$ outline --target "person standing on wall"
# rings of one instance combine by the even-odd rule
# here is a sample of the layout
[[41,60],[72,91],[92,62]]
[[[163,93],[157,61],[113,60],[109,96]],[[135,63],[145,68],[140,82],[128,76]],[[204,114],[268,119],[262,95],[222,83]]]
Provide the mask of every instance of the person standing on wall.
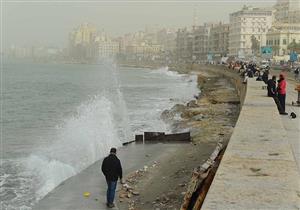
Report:
[[114,200],[116,187],[117,185],[118,178],[120,178],[121,185],[122,183],[123,185],[122,174],[122,168],[121,163],[116,154],[117,151],[115,147],[110,149],[110,154],[106,157],[103,160],[101,168],[104,175],[106,179],[107,185],[107,204],[106,202],[107,207],[112,208],[115,206],[113,202]]
[[269,79],[267,82],[268,97],[272,97],[274,100],[277,106],[277,108],[280,114],[284,114],[284,111],[282,109],[281,104],[279,100],[277,95],[276,84],[276,76],[272,76],[272,79]]
[[278,94],[278,98],[282,109],[282,112],[279,114],[287,115],[287,113],[285,111],[286,92],[286,88],[287,84],[283,74],[280,74],[279,77],[277,89]]

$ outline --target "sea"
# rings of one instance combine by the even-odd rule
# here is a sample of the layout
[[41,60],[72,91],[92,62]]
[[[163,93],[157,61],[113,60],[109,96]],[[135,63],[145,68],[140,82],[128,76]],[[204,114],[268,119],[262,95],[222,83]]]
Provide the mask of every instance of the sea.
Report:
[[123,142],[133,140],[135,134],[141,134],[145,131],[153,131],[172,132],[171,125],[161,120],[161,114],[164,110],[169,109],[176,104],[183,104],[192,99],[194,95],[198,93],[196,76],[190,75],[184,75],[171,71],[166,67],[158,69],[150,69],[118,67],[113,61],[103,61],[98,64],[35,63],[31,61],[5,59],[2,67],[1,94],[2,113],[1,122],[1,146],[0,195],[1,209],[8,209],[29,210],[42,198],[62,182],[70,177],[75,175],[106,155],[111,147],[121,147]]

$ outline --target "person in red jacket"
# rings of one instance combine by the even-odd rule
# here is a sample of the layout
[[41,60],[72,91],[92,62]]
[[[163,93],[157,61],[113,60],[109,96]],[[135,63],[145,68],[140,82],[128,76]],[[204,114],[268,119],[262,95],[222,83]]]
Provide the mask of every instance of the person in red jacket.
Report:
[[277,89],[278,94],[278,98],[280,102],[280,104],[282,108],[282,112],[280,114],[286,115],[289,114],[285,112],[285,108],[286,92],[286,88],[287,84],[283,74],[280,74],[279,77]]

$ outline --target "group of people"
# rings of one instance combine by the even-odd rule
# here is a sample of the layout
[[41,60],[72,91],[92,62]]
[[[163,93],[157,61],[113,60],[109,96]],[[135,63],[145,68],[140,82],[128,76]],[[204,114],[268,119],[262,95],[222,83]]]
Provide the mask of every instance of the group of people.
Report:
[[286,91],[286,87],[287,85],[284,74],[281,73],[279,76],[279,80],[276,80],[276,76],[273,76],[270,80],[269,77],[269,66],[264,69],[259,69],[255,62],[249,62],[237,61],[235,62],[230,62],[228,66],[229,69],[237,70],[240,75],[244,77],[244,83],[246,83],[248,78],[251,77],[257,76],[257,80],[264,81],[267,85],[268,92],[268,96],[273,98],[277,106],[278,110],[281,115],[286,115],[289,113],[286,113],[285,109]]
[[247,78],[251,78],[252,77],[257,76],[257,80],[263,81],[267,84],[268,96],[273,98],[277,106],[278,110],[281,115],[288,115],[285,110],[286,92],[287,82],[286,82],[284,74],[282,72],[279,76],[279,80],[276,80],[276,76],[273,76],[270,80],[269,77],[269,68],[261,69],[253,62],[249,62],[237,61],[235,62],[231,62],[228,64],[228,68],[231,69],[237,70],[240,75],[244,77],[244,83],[248,82],[247,81]]
[[[244,81],[246,84],[247,78],[253,78],[254,76],[258,76],[262,81],[261,77],[262,78],[264,73],[269,71],[269,67],[263,68],[259,68],[255,62],[249,62],[238,61],[234,62],[230,62],[228,65],[228,68],[231,69],[237,70],[241,77],[244,77]],[[267,79],[268,81],[268,78]]]
[[281,73],[279,76],[279,79],[276,83],[276,76],[274,76],[266,82],[267,86],[268,94],[269,97],[273,97],[274,100],[277,106],[278,110],[281,115],[287,115],[288,113],[287,114],[285,110],[286,92],[287,82],[286,82],[284,74]]

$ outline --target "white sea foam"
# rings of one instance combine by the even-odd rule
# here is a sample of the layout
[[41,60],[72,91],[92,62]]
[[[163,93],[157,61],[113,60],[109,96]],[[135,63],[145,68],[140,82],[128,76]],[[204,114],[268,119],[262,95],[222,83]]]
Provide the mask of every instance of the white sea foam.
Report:
[[76,174],[76,171],[74,167],[67,164],[63,163],[58,160],[53,159],[49,159],[45,156],[32,155],[28,158],[27,162],[27,166],[30,171],[35,172],[35,174],[39,180],[37,180],[37,186],[39,186],[36,192],[36,199],[38,199],[44,196],[53,189],[60,183],[64,180]]
[[27,159],[27,169],[33,173],[36,180],[36,198],[39,199],[43,197],[63,181],[79,172],[106,155],[110,147],[117,147],[121,146],[121,138],[119,134],[123,132],[118,130],[118,121],[115,117],[116,106],[109,100],[105,97],[95,96],[87,102],[79,106],[76,114],[65,121],[57,130],[57,140],[44,151],[33,154]]
[[[9,171],[10,176],[5,176],[0,180],[2,185],[6,179],[8,184],[17,183],[4,192],[4,196],[11,196],[9,201],[4,204],[8,206],[13,205],[18,209],[33,206],[37,200],[43,197],[66,179],[78,173],[93,163],[106,155],[110,147],[119,147],[123,141],[132,140],[132,134],[130,127],[142,132],[147,130],[152,131],[160,130],[164,131],[168,131],[168,125],[161,121],[160,114],[165,108],[169,108],[178,102],[184,101],[191,98],[194,92],[195,84],[194,82],[186,82],[186,77],[190,81],[190,77],[173,72],[165,68],[143,73],[147,76],[148,82],[152,78],[162,77],[167,79],[170,77],[170,85],[158,85],[161,89],[163,93],[158,94],[146,91],[154,89],[150,86],[156,83],[138,84],[137,88],[144,88],[145,94],[136,96],[128,94],[133,103],[139,99],[139,102],[130,108],[128,112],[119,83],[117,70],[113,65],[108,64],[103,68],[99,68],[102,72],[100,81],[107,85],[100,89],[102,92],[93,92],[93,94],[97,94],[81,104],[74,111],[74,107],[68,107],[68,116],[61,116],[66,119],[62,121],[55,128],[51,127],[53,133],[39,136],[43,139],[40,144],[32,145],[33,151],[27,158],[21,157],[22,161],[18,161],[14,160],[8,163],[4,171]],[[174,98],[175,101],[170,101],[167,97]],[[11,200],[12,194],[16,197]],[[153,74],[150,78],[148,74]],[[131,117],[129,122],[128,115]],[[60,117],[57,121],[62,120]]]
[[151,73],[158,74],[162,74],[173,77],[181,77],[184,75],[177,73],[179,72],[174,71],[170,71],[168,67],[164,67],[154,70],[152,70]]

